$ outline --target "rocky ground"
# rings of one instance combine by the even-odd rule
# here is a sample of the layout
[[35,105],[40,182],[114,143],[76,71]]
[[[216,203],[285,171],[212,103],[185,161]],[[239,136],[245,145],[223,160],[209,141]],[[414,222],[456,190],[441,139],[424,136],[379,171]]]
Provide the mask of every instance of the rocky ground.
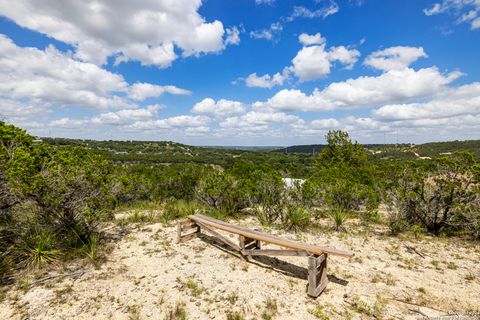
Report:
[[[322,295],[315,300],[306,295],[306,271],[307,259],[303,257],[284,257],[247,262],[221,247],[215,246],[206,239],[195,239],[179,244],[175,243],[176,230],[174,225],[150,224],[109,225],[104,227],[110,236],[111,250],[104,261],[96,268],[88,264],[76,262],[29,280],[19,281],[6,292],[0,305],[0,319],[305,319],[415,319],[427,316],[438,316],[453,312],[480,311],[480,247],[477,243],[456,239],[440,239],[422,236],[417,239],[412,236],[391,237],[383,226],[364,227],[359,221],[349,221],[346,227],[347,232],[334,232],[326,220],[323,226],[312,227],[308,232],[294,233],[259,227],[265,232],[314,244],[354,251],[356,255],[350,259],[332,256],[328,258],[328,273],[330,282]],[[244,226],[260,227],[255,219],[250,218],[235,222]]]

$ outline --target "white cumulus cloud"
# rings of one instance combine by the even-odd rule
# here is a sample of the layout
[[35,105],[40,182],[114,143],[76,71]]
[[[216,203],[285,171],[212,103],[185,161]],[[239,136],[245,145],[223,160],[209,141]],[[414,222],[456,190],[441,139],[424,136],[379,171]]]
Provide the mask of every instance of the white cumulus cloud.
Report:
[[264,76],[259,76],[255,73],[250,74],[245,80],[245,84],[249,87],[253,87],[266,88],[270,89],[275,86],[282,86],[289,77],[290,73],[289,68],[285,68],[282,73],[278,73],[278,72],[271,76],[268,74],[262,75]]
[[[58,1],[54,0],[37,1],[33,0],[20,0],[16,1],[0,0],[0,14],[12,20],[19,25],[42,33],[48,36],[72,45],[76,50],[75,54],[77,58],[100,65],[106,63],[108,56],[117,56],[117,62],[136,60],[146,65],[155,65],[162,68],[167,67],[178,57],[174,48],[179,48],[183,56],[197,55],[202,53],[219,52],[225,48],[224,36],[225,32],[222,22],[216,20],[208,22],[198,12],[202,2],[198,0],[177,0],[107,1],[87,0],[83,1],[69,0]],[[232,43],[232,33],[227,38],[227,43]]]
[[291,70],[302,81],[309,81],[324,77],[330,73],[331,67],[333,62],[337,61],[345,65],[347,69],[351,69],[358,60],[360,53],[357,49],[349,49],[344,46],[333,47],[327,50],[326,47],[326,40],[318,33],[312,36],[307,34],[301,34],[299,37],[299,41],[304,45],[313,44],[315,45],[304,46],[293,59]]
[[418,102],[402,104],[392,104],[383,106],[373,111],[374,117],[380,120],[387,121],[409,120],[447,118],[457,116],[471,114],[480,114],[480,83],[476,82],[469,84],[460,86],[456,88],[450,88],[443,90],[431,100],[426,102]]
[[420,58],[427,58],[427,55],[422,47],[418,47],[396,46],[397,47],[392,47],[382,50],[374,52],[365,59],[364,64],[372,67],[376,69],[385,71],[392,70],[401,70],[406,68],[414,62]]
[[365,76],[340,82],[333,82],[322,90],[316,89],[309,95],[297,89],[283,89],[265,102],[258,102],[253,105],[257,108],[268,107],[285,111],[324,111],[342,108],[352,108],[365,107],[402,100],[430,96],[445,88],[445,86],[461,76],[461,72],[452,72],[448,74],[442,74],[435,66],[418,70],[408,68],[401,70],[390,70],[378,76],[367,77]]
[[89,120],[92,124],[96,124],[105,125],[103,124],[112,125],[118,125],[129,124],[133,122],[143,120],[150,119],[156,116],[157,111],[163,107],[160,105],[151,105],[146,108],[132,109],[121,110],[114,112],[103,113],[93,117]]
[[165,93],[169,93],[175,95],[188,95],[192,93],[188,90],[182,89],[175,86],[168,85],[166,86],[161,86],[153,84],[147,83],[135,83],[131,85],[128,91],[128,95],[132,100],[142,101],[148,98],[155,97],[159,97]]
[[210,98],[205,98],[205,99],[195,104],[192,109],[192,112],[200,114],[205,114],[218,117],[224,117],[241,114],[245,112],[245,105],[237,101],[234,101],[222,99],[216,101]]
[[306,46],[311,45],[321,45],[325,43],[326,43],[326,39],[323,37],[322,37],[320,33],[317,33],[313,35],[305,34],[307,33],[301,33],[299,37],[299,41],[302,45]]
[[146,83],[136,83],[130,86],[121,75],[106,70],[94,64],[76,60],[68,53],[60,52],[54,46],[49,46],[44,50],[28,47],[19,47],[9,38],[0,33],[0,98],[14,100],[19,102],[33,104],[40,108],[73,107],[104,110],[111,109],[135,109],[139,106],[134,102],[151,97],[158,97],[166,92],[173,94],[190,94],[188,90],[169,85],[162,86]]
[[141,121],[137,121],[130,125],[129,127],[133,129],[146,130],[159,130],[179,128],[183,128],[204,127],[208,125],[211,121],[210,117],[203,116],[180,115],[167,118],[160,119],[154,120]]
[[284,68],[281,74],[278,72],[273,75],[267,74],[260,76],[255,73],[250,74],[246,79],[240,78],[240,80],[244,80],[248,87],[271,88],[275,86],[283,85],[286,80],[293,74],[299,78],[301,82],[315,80],[326,76],[330,73],[333,63],[338,62],[344,65],[346,69],[352,69],[354,65],[358,60],[360,56],[360,52],[355,49],[350,49],[344,46],[333,47],[326,49],[326,39],[319,33],[312,35],[302,33],[299,37],[299,41],[303,46],[292,60],[292,65]]

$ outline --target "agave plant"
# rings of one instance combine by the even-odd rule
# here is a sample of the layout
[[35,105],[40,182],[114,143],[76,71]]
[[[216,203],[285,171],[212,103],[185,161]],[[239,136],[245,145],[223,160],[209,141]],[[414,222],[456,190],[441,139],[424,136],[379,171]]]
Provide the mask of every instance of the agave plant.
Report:
[[25,267],[30,268],[38,268],[46,264],[54,263],[59,259],[61,255],[61,251],[54,248],[54,240],[51,234],[43,232],[30,239],[24,239],[19,246],[19,251],[22,262],[21,262]]
[[309,224],[310,220],[310,215],[307,211],[302,208],[296,207],[288,207],[287,210],[285,222],[285,226],[288,230],[292,230],[296,232],[303,229]]
[[85,244],[84,248],[85,254],[93,263],[97,262],[99,258],[99,254],[98,250],[100,239],[98,235],[94,235],[90,236],[89,241]]
[[333,209],[330,213],[329,216],[332,220],[333,221],[335,226],[335,230],[338,231],[344,230],[344,228],[343,226],[348,218],[348,213],[340,209],[336,208],[337,209]]

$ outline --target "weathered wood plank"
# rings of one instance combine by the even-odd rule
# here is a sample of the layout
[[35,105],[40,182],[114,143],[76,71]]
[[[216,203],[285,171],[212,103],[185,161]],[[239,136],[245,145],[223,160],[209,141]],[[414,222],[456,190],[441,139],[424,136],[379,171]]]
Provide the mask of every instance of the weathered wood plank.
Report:
[[328,283],[329,282],[323,282],[317,287],[313,289],[308,291],[307,294],[312,297],[318,297],[325,289]]
[[247,238],[253,238],[253,239],[278,245],[284,247],[292,249],[303,250],[319,255],[325,253],[339,256],[350,257],[354,255],[352,252],[332,249],[324,247],[307,244],[291,240],[284,239],[271,235],[269,235],[246,228],[241,227],[215,219],[198,214],[188,216],[188,219],[204,225],[243,236]]
[[242,253],[246,255],[259,256],[307,256],[310,254],[306,251],[298,250],[287,250],[265,249],[259,249],[247,250],[247,249],[242,251]]
[[323,291],[325,289],[328,282],[327,273],[327,254],[323,254],[319,256],[308,256],[308,284],[307,295],[314,297],[318,297]]
[[218,240],[223,243],[229,246],[235,250],[237,251],[241,251],[241,248],[237,245],[222,235],[215,231],[209,227],[203,224],[204,223],[197,222],[200,227],[207,231]]
[[245,248],[245,237],[241,235],[239,235],[239,248],[243,251]]
[[182,229],[180,221],[178,224],[177,222],[177,239],[176,239],[177,241],[175,242],[180,243],[181,241],[181,237]]

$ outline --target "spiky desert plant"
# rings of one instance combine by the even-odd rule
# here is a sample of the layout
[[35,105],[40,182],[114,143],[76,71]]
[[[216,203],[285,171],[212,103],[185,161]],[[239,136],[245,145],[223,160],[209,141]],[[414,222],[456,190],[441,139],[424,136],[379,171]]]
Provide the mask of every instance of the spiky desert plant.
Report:
[[310,221],[310,215],[307,211],[302,208],[296,207],[288,207],[287,210],[286,217],[285,226],[287,230],[292,230],[296,232],[300,230],[305,229],[308,225]]
[[49,232],[43,232],[31,238],[27,237],[23,238],[19,245],[18,250],[21,262],[21,264],[28,268],[38,268],[46,264],[54,263],[59,259],[61,255],[61,251],[55,248],[55,243],[53,237]]
[[99,236],[95,234],[90,237],[88,241],[85,245],[84,248],[85,254],[89,260],[90,259],[93,263],[96,263],[99,259],[99,248],[100,238]]
[[345,228],[343,227],[345,223],[348,218],[348,213],[340,209],[336,208],[336,209],[331,210],[329,216],[332,220],[334,222],[335,230],[338,231],[344,230]]

